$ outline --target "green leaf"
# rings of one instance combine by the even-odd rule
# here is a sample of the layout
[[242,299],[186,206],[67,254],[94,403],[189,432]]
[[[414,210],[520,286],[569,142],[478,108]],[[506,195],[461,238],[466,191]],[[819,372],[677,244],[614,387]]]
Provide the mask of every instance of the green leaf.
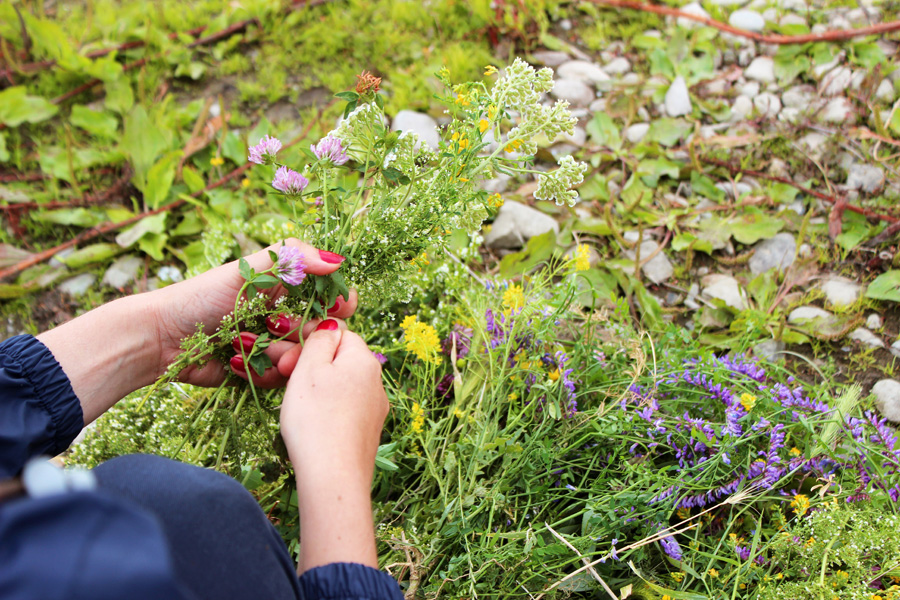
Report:
[[245,258],[241,257],[239,260],[239,273],[245,281],[250,281],[253,277],[254,271],[249,265]]
[[676,251],[681,251],[689,248],[709,254],[711,254],[713,249],[712,244],[709,240],[703,240],[689,233],[682,233],[675,236],[672,241],[672,248]]
[[847,211],[844,214],[842,222],[842,230],[835,240],[835,243],[848,252],[867,239],[870,233],[871,229],[865,216]]
[[799,74],[807,72],[810,68],[810,63],[809,58],[803,54],[804,47],[799,45],[781,45],[776,53],[774,60],[774,72],[778,80],[784,82],[788,82],[796,78]]
[[222,150],[223,156],[238,165],[246,163],[248,154],[248,148],[238,131],[230,130],[224,139]]
[[115,240],[121,247],[126,248],[131,246],[140,239],[147,235],[158,234],[163,234],[165,231],[165,223],[167,214],[163,212],[159,214],[146,217],[127,230],[116,236]]
[[136,186],[146,192],[146,174],[157,159],[169,146],[168,129],[161,126],[157,119],[150,118],[143,106],[137,104],[125,118],[124,132],[120,147],[130,161],[135,170]]
[[6,137],[4,132],[0,131],[0,163],[6,162],[10,159],[10,155],[7,149],[6,142]]
[[118,121],[114,115],[101,111],[92,110],[85,106],[80,105],[76,105],[71,108],[70,122],[74,125],[94,135],[105,138],[112,138],[116,137],[118,126]]
[[200,79],[205,73],[207,67],[203,63],[196,61],[192,61],[186,64],[184,63],[177,65],[175,72],[175,77],[187,77],[195,81]]
[[873,42],[859,42],[850,46],[851,54],[851,61],[855,62],[867,69],[871,69],[883,63],[887,60],[885,54],[877,44]]
[[9,127],[15,127],[25,122],[32,123],[37,123],[50,118],[58,112],[58,108],[45,99],[37,96],[27,96],[25,86],[16,86],[0,91],[0,122]]
[[162,261],[165,257],[163,252],[165,245],[168,240],[168,235],[161,233],[147,233],[138,240],[138,248],[146,253],[157,261]]
[[87,246],[76,251],[65,257],[60,259],[66,266],[75,269],[91,264],[105,261],[121,253],[124,250],[116,244],[108,243],[98,243]]
[[769,186],[769,196],[776,202],[782,204],[793,202],[799,193],[799,191],[796,187],[780,182],[776,182]]
[[674,180],[678,180],[681,165],[664,157],[643,160],[638,164],[637,173],[645,184],[650,187],[656,187],[660,178],[664,176]]
[[34,220],[62,225],[73,225],[83,227],[93,227],[105,221],[106,219],[105,213],[98,209],[76,208],[71,209],[63,209],[48,211],[42,211],[31,214]]
[[613,150],[621,149],[622,143],[619,132],[619,127],[615,125],[611,117],[607,114],[603,112],[597,112],[591,121],[586,125],[586,131],[597,145],[607,147]]
[[717,187],[712,179],[697,171],[691,171],[691,186],[693,194],[718,202],[725,197],[725,192]]
[[185,184],[187,185],[190,192],[196,194],[205,188],[206,184],[201,175],[193,168],[189,166],[185,166],[182,170],[182,178]]
[[739,242],[746,245],[751,245],[762,239],[769,239],[783,229],[784,221],[769,215],[757,209],[748,209],[746,212],[729,220],[729,226],[732,236]]
[[264,375],[265,370],[273,366],[273,364],[269,356],[265,353],[259,352],[260,353],[255,353],[249,357],[248,361],[251,368],[260,376]]
[[131,109],[134,104],[134,97],[130,81],[126,78],[122,78],[105,84],[106,95],[105,100],[105,107],[121,115],[125,114]]
[[688,122],[682,119],[666,118],[656,120],[651,124],[643,141],[647,142],[651,142],[655,141],[666,147],[670,147],[674,145],[693,129],[693,126]]
[[900,270],[891,270],[882,274],[873,281],[868,287],[866,293],[866,297],[874,299],[891,301],[900,303]]
[[357,92],[353,91],[345,91],[341,92],[335,93],[335,97],[350,102],[358,100],[360,96]]
[[532,237],[522,251],[509,254],[503,257],[500,262],[499,268],[501,276],[507,279],[511,279],[526,272],[538,264],[550,258],[557,248],[556,232],[552,230],[543,234]]
[[144,195],[144,200],[151,209],[155,209],[162,205],[167,198],[173,182],[176,170],[177,164],[181,156],[181,152],[176,150],[166,154],[150,168],[147,174],[146,181],[143,191]]

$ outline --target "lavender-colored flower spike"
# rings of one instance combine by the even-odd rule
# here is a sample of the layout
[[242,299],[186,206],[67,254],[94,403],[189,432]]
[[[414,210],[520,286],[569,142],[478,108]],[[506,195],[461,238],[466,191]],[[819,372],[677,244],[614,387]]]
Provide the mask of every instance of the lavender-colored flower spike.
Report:
[[300,285],[306,276],[305,269],[306,265],[303,259],[303,255],[298,248],[290,246],[282,246],[278,252],[278,257],[275,266],[275,272],[285,283],[292,286],[296,286]]
[[344,165],[348,160],[346,149],[342,146],[342,142],[339,138],[329,134],[329,135],[321,139],[317,144],[310,147],[313,153],[320,159],[326,159],[330,161],[335,165]]
[[259,143],[249,149],[249,154],[248,161],[260,165],[268,164],[274,161],[276,155],[282,147],[282,143],[276,138],[267,135],[260,139]]
[[272,184],[275,189],[289,195],[293,195],[300,194],[307,186],[309,182],[303,175],[284,166],[278,169],[273,180]]
[[673,536],[668,536],[658,540],[662,548],[667,555],[673,559],[680,561],[684,557],[680,546]]

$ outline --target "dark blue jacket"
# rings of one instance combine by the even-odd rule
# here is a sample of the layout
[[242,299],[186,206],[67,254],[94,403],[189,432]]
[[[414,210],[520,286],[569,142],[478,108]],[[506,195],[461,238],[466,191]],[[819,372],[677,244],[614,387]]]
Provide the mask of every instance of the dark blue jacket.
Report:
[[[139,507],[99,491],[61,494],[38,499],[24,498],[0,501],[0,600],[161,600],[197,600],[177,579],[163,532],[154,517]],[[60,365],[44,345],[31,336],[19,336],[0,343],[0,480],[18,475],[28,459],[39,454],[55,455],[65,450],[84,425],[80,403]],[[403,597],[395,581],[386,574],[365,565],[338,563],[311,569],[299,578],[301,598],[371,600]]]

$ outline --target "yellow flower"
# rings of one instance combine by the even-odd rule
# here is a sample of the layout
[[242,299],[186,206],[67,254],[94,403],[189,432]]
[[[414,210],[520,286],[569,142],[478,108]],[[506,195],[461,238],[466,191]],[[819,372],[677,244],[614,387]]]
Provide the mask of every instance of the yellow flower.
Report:
[[560,375],[559,369],[558,368],[553,371],[549,373],[548,372],[548,377],[550,380],[555,382],[559,379]]
[[241,186],[242,188],[246,188],[250,186],[251,182],[250,182],[249,178],[243,178],[241,182]]
[[714,579],[718,577],[719,574],[717,570],[715,569],[710,569],[708,572],[709,576]]
[[404,333],[404,337],[407,352],[414,354],[421,360],[434,363],[440,363],[439,351],[440,349],[440,340],[435,329],[429,325],[418,321],[415,315],[409,315],[401,322],[400,326]]
[[809,497],[803,494],[799,494],[794,496],[794,497],[790,503],[794,513],[798,516],[802,516],[806,513],[810,506]]
[[458,407],[454,409],[454,417],[455,415],[458,419],[462,419],[465,417],[465,413]]
[[489,76],[494,74],[497,73],[497,69],[495,66],[488,64],[485,68],[484,74],[485,76]]
[[518,394],[514,392],[508,395],[508,401],[515,401],[517,398],[518,400]]
[[796,447],[792,447],[789,452],[792,456],[799,456],[801,455],[801,451]]
[[815,539],[814,537],[810,537],[805,543],[803,547],[808,548],[815,544]]
[[224,159],[221,157],[216,156],[218,157],[215,157],[210,160],[210,164],[213,166],[222,166],[224,163]]
[[676,582],[680,583],[684,578],[685,574],[684,572],[674,572],[670,573],[671,578]]
[[486,119],[481,118],[479,122],[479,131],[483,134],[490,126],[490,122]]
[[414,402],[411,410],[412,418],[410,426],[410,430],[414,433],[421,434],[423,430],[424,422],[424,411],[418,402]]
[[740,396],[740,402],[743,407],[749,412],[754,406],[757,399],[756,397],[748,393],[745,393]]
[[524,307],[525,301],[523,289],[519,284],[512,285],[504,292],[502,301],[503,307],[509,311],[514,311],[519,310]]
[[292,222],[288,222],[283,226],[290,231],[292,231],[296,229],[296,227],[294,223]]
[[668,595],[663,595],[661,599],[662,600],[672,600],[670,596]]
[[449,79],[450,75],[449,69],[446,67],[441,67],[438,72],[438,77],[443,80],[445,80]]
[[589,247],[585,244],[580,244],[575,251],[574,260],[574,267],[576,272],[586,271],[590,269],[589,254]]
[[684,520],[688,519],[690,516],[690,510],[686,508],[678,508],[680,509],[676,510],[676,515],[677,515],[679,519]]
[[495,193],[488,197],[487,202],[489,207],[493,208],[497,208],[501,207],[504,203],[502,196],[498,193]]
[[456,97],[455,102],[458,106],[466,106],[470,105],[470,101],[467,94],[463,94],[457,93]]
[[523,140],[515,140],[510,142],[505,146],[504,150],[509,153],[514,152],[521,148],[523,144]]
[[492,121],[497,114],[497,107],[494,105],[490,105],[488,108],[488,118]]
[[469,141],[465,135],[461,136],[459,132],[455,132],[451,137],[452,142],[456,142],[460,150],[467,148],[469,144]]

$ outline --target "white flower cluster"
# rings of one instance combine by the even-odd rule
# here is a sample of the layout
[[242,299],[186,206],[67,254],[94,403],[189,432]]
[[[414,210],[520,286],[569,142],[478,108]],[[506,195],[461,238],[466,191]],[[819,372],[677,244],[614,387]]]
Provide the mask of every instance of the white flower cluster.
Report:
[[376,123],[384,123],[384,113],[373,103],[365,103],[356,107],[346,118],[341,120],[336,128],[327,134],[338,138],[350,149],[368,148]]
[[544,68],[536,72],[534,68],[518,57],[505,71],[505,75],[498,80],[494,86],[491,94],[494,104],[498,106],[505,106],[521,111],[538,103],[542,94],[550,91],[553,86],[553,73],[551,69]]
[[416,165],[426,165],[436,159],[436,155],[429,148],[419,135],[412,131],[403,131],[399,136],[395,145],[385,157],[383,168],[393,167],[399,170],[411,178],[417,176],[422,169]]
[[521,151],[526,154],[533,154],[537,152],[537,144],[530,139],[542,132],[552,142],[559,134],[564,133],[572,134],[577,120],[568,110],[569,103],[563,100],[557,102],[551,106],[546,106],[538,104],[523,107],[519,125],[508,132],[508,139],[513,140],[517,139],[524,140]]
[[534,197],[539,200],[554,200],[557,205],[567,204],[573,206],[578,196],[577,192],[569,189],[582,183],[587,166],[585,163],[577,162],[570,156],[566,156],[559,160],[559,168],[539,177],[537,189],[534,193]]

